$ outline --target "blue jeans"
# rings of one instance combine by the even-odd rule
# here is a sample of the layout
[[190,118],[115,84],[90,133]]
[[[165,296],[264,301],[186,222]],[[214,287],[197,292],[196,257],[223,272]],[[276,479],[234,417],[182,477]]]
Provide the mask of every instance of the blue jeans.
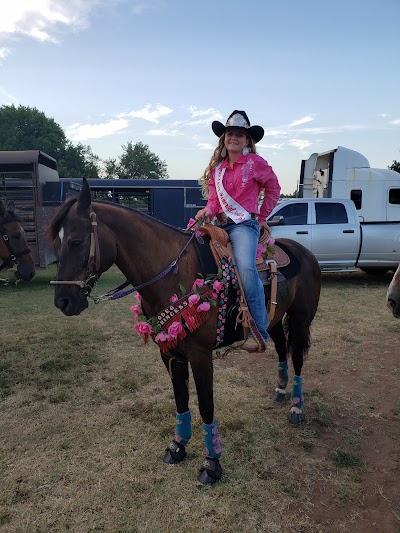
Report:
[[260,227],[257,220],[253,219],[237,224],[231,224],[222,226],[228,234],[231,242],[237,269],[240,277],[250,313],[256,323],[258,329],[265,340],[269,339],[269,335],[266,330],[268,326],[268,317],[265,302],[264,289],[256,268],[256,255],[260,232]]

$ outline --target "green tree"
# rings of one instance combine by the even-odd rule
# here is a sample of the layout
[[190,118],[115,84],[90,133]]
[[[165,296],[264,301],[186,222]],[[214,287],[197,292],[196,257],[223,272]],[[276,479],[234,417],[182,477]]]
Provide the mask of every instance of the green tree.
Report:
[[24,106],[5,105],[0,108],[0,150],[16,151],[25,150],[40,150],[57,160],[60,176],[66,178],[99,177],[99,157],[93,154],[90,146],[85,146],[79,143],[75,146],[69,141],[60,125],[37,109]]
[[166,163],[160,159],[157,155],[150,151],[148,145],[138,142],[134,145],[129,141],[126,146],[122,146],[123,152],[120,157],[119,166],[119,178],[136,179],[163,179],[168,178],[167,167]]
[[106,179],[115,179],[119,177],[120,171],[119,164],[117,164],[116,159],[110,158],[103,160],[103,169],[102,176]]
[[40,150],[58,160],[62,151],[63,151],[67,141],[64,131],[52,118],[48,118],[44,113],[34,108],[23,106],[16,107],[12,105],[7,106],[0,107],[0,150]]
[[72,179],[85,177],[88,178],[98,178],[100,171],[100,158],[96,155],[94,155],[90,146],[86,146],[80,143],[75,146],[70,142],[68,141],[64,149],[61,153],[58,163],[58,168],[60,177]]
[[388,168],[395,171],[400,173],[400,161],[393,160],[393,163]]

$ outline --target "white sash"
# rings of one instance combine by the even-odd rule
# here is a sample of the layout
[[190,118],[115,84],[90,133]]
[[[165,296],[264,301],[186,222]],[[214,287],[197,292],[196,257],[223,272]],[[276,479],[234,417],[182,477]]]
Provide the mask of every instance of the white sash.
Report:
[[244,221],[251,219],[251,215],[239,204],[228,194],[223,185],[223,178],[226,168],[220,169],[222,162],[215,168],[215,182],[216,190],[220,204],[225,214],[230,218],[237,224]]

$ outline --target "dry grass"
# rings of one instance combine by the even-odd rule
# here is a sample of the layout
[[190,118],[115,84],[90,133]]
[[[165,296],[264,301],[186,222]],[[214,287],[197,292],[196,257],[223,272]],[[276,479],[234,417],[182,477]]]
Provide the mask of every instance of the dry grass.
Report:
[[[196,481],[202,455],[201,425],[193,384],[191,388],[194,436],[188,448],[188,458],[182,465],[166,466],[162,462],[163,451],[174,432],[174,403],[170,382],[154,344],[144,348],[133,332],[130,308],[133,298],[91,306],[81,316],[66,318],[54,307],[49,282],[55,272],[51,269],[40,272],[31,284],[0,289],[1,323],[0,398],[0,532],[102,531],[119,533],[148,532],[237,531],[260,532],[400,531],[400,505],[390,484],[400,466],[400,454],[396,445],[400,436],[400,402],[396,393],[378,405],[375,392],[399,382],[400,366],[385,356],[394,348],[383,340],[398,337],[400,322],[392,319],[383,302],[389,279],[377,280],[363,275],[324,277],[321,305],[313,327],[314,344],[304,370],[307,421],[300,429],[287,424],[288,406],[272,407],[270,399],[275,380],[276,361],[272,347],[264,357],[238,353],[215,362],[216,414],[224,447],[222,482],[212,487],[201,487]],[[115,268],[100,281],[99,293],[121,282]],[[374,501],[382,519],[375,527],[368,510]],[[385,463],[374,453],[384,445],[391,454]],[[385,432],[385,443],[373,441],[374,432]],[[378,529],[387,522],[392,529]]]

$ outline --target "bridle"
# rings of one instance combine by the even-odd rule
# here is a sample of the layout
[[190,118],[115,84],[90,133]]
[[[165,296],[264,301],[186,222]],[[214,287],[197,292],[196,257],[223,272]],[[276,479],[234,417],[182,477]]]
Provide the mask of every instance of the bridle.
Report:
[[85,299],[88,297],[95,286],[99,277],[98,272],[100,268],[100,251],[98,235],[98,226],[96,213],[90,205],[89,212],[89,216],[91,220],[91,231],[89,255],[85,280],[54,280],[50,281],[50,284],[70,285],[75,285],[80,287],[80,298]]
[[[12,222],[7,222],[4,224],[0,222],[0,232],[4,243],[6,247],[9,254],[3,261],[3,262],[0,266],[0,271],[7,267],[15,270],[15,272],[18,268],[19,263],[18,258],[19,258],[30,253],[32,251],[28,248],[27,248],[20,252],[14,253],[11,247],[10,240],[7,231],[5,227],[6,224]],[[8,280],[1,280],[5,282],[8,282]]]
[[[104,301],[117,299],[137,291],[161,279],[172,270],[175,275],[178,271],[178,262],[184,252],[196,235],[194,231],[191,236],[174,261],[173,260],[167,268],[149,280],[131,288],[125,291],[121,290],[132,284],[127,280],[116,288],[101,296],[94,297],[90,294],[96,284],[99,277],[98,273],[100,268],[100,253],[97,218],[91,205],[89,209],[89,214],[91,221],[91,230],[90,249],[86,275],[86,280],[52,280],[49,284],[60,285],[75,285],[80,287],[80,296],[83,300],[90,296],[96,304]],[[190,230],[193,225],[186,229]]]

